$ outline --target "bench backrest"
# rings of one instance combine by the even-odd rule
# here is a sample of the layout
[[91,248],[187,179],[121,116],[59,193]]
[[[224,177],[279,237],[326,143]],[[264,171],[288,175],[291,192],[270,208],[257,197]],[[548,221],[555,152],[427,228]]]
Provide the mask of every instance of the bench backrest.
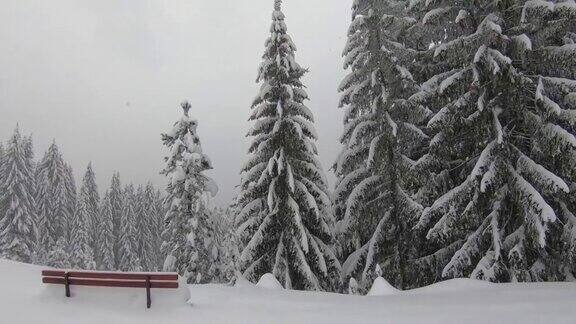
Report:
[[149,280],[150,284],[150,288],[178,288],[178,275],[173,273],[132,273],[110,272],[80,271],[48,270],[42,270],[43,283],[54,284],[66,284],[66,280],[71,285],[95,286],[104,287],[146,288]]

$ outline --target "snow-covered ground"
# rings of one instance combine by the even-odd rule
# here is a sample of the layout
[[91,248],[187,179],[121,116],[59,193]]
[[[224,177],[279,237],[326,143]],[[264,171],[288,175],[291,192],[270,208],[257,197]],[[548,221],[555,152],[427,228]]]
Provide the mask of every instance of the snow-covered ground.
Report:
[[[145,293],[143,289],[132,289],[72,287],[73,298],[65,298],[63,286],[47,286],[41,283],[40,267],[0,260],[0,323],[88,324],[202,323],[264,323],[268,324],[285,323],[392,323],[396,324],[409,323],[523,323],[576,323],[576,283],[516,284],[495,285],[471,280],[453,280],[413,291],[392,293],[381,296],[351,296],[322,293],[287,291],[279,289],[271,282],[264,282],[258,287],[242,281],[236,288],[215,285],[189,286],[190,292],[184,287],[178,290],[152,290],[153,305],[150,310],[145,309]],[[385,294],[386,289],[377,289]]]

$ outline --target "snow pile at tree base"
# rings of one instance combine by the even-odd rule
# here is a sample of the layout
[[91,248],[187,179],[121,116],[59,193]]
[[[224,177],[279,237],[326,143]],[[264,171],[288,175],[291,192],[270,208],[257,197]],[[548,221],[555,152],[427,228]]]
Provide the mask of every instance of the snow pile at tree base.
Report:
[[64,297],[64,287],[60,285],[45,285],[41,283],[41,267],[0,260],[0,323],[37,324],[159,324],[234,323],[247,324],[270,323],[278,324],[317,323],[343,324],[356,323],[392,323],[396,324],[417,323],[550,323],[573,323],[576,316],[576,284],[570,283],[507,284],[499,285],[463,279],[449,281],[428,287],[386,296],[351,296],[326,293],[263,289],[241,280],[236,287],[218,285],[189,285],[189,294],[184,284],[180,290],[152,289],[152,308],[147,310],[145,289],[78,287],[72,286],[72,298]]
[[260,279],[256,285],[257,287],[261,288],[279,290],[284,289],[282,285],[279,282],[274,276],[274,275],[270,273],[265,273]]
[[381,277],[377,277],[374,282],[370,290],[367,295],[370,296],[381,296],[392,295],[396,294],[400,291],[394,287],[390,284],[383,278]]

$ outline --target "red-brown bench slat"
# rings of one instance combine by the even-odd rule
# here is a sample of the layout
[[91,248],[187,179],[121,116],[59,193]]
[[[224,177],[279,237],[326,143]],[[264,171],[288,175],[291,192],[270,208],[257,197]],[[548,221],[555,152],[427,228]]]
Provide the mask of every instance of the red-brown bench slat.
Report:
[[[79,271],[69,271],[67,275],[71,278],[87,278],[110,279],[115,279],[120,280],[124,279],[129,280],[145,280],[149,277],[153,281],[178,281],[178,274],[145,273],[132,273],[110,272],[101,272]],[[43,270],[42,273],[43,276],[54,277],[64,277],[67,271],[57,270]]]
[[[134,288],[146,288],[146,281],[138,280],[108,280],[85,278],[72,278],[72,277],[68,280],[70,285],[88,286],[101,287],[111,287]],[[151,284],[150,288],[159,288],[174,289],[178,288],[178,282],[174,282],[158,281],[151,280],[150,283]],[[57,277],[44,277],[42,281],[47,284],[65,284],[66,282],[65,278]]]

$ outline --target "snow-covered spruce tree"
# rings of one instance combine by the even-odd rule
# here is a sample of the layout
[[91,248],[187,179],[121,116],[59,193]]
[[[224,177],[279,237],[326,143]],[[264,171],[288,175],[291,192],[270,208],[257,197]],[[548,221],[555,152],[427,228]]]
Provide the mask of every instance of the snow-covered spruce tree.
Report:
[[116,270],[115,264],[114,245],[115,241],[113,223],[113,204],[112,206],[110,191],[107,191],[102,200],[100,208],[100,229],[99,244],[100,258],[99,269],[109,271]]
[[165,228],[163,235],[162,253],[166,258],[164,264],[164,271],[175,271],[187,279],[188,283],[206,283],[211,281],[213,273],[213,266],[211,259],[212,234],[204,199],[207,192],[211,191],[212,195],[216,194],[216,186],[212,179],[202,173],[212,168],[211,162],[207,155],[203,154],[201,145],[197,132],[198,122],[189,116],[191,105],[186,101],[182,105],[185,114],[175,124],[170,132],[162,135],[163,144],[170,150],[169,156],[165,157],[166,166],[162,172],[168,179],[166,202],[168,210],[165,217]]
[[91,163],[89,163],[82,181],[78,197],[78,203],[82,206],[77,210],[84,214],[79,218],[87,222],[86,229],[89,236],[88,244],[92,250],[92,254],[97,267],[99,267],[101,259],[100,250],[100,200],[94,172]]
[[108,202],[112,220],[113,240],[114,269],[118,269],[120,266],[120,245],[121,229],[122,207],[124,204],[124,200],[122,186],[120,179],[120,175],[117,171],[113,175],[110,186],[108,190],[109,200]]
[[570,176],[561,170],[565,165],[562,156],[573,156],[576,140],[573,134],[574,111],[566,99],[574,90],[576,47],[570,42],[574,34],[574,3],[556,4],[541,1],[501,2],[477,2],[445,1],[429,3],[414,0],[412,7],[422,11],[420,24],[443,25],[444,30],[460,29],[460,36],[439,35],[430,50],[436,61],[445,63],[444,70],[431,78],[437,86],[429,90],[446,101],[443,105],[429,108],[436,113],[427,125],[434,134],[430,147],[431,156],[455,166],[449,171],[456,185],[423,212],[418,227],[428,229],[427,238],[445,247],[432,256],[444,264],[442,278],[468,276],[493,281],[534,281],[563,279],[558,270],[555,246],[549,243],[557,238],[549,235],[559,217],[567,217],[561,206],[570,191]]
[[94,253],[94,249],[91,244],[92,242],[92,237],[89,231],[91,222],[90,218],[94,212],[98,213],[98,209],[94,210],[90,200],[92,193],[90,193],[89,178],[93,176],[90,164],[83,179],[83,183],[77,198],[75,211],[70,222],[70,252],[69,262],[72,268],[79,269],[93,270],[97,269]]
[[133,184],[129,184],[124,190],[123,197],[123,203],[121,211],[119,238],[119,265],[118,270],[127,272],[130,271],[141,271],[140,261],[138,257],[137,248],[137,236],[136,219],[138,215],[136,214],[137,196],[136,191]]
[[166,207],[164,203],[164,197],[162,193],[159,189],[155,189],[154,200],[154,209],[155,209],[153,222],[151,222],[153,238],[154,241],[153,246],[153,254],[156,269],[161,271],[163,268],[165,257],[162,252],[161,248],[163,242],[162,235],[165,224],[164,223],[164,216],[166,215],[167,211]]
[[0,166],[0,177],[3,181],[0,185],[0,205],[2,209],[0,213],[0,257],[22,262],[31,262],[36,248],[37,232],[35,218],[35,204],[32,192],[34,177],[31,150],[31,142],[21,135],[20,131],[17,127],[9,142],[2,162]]
[[140,258],[143,268],[147,271],[155,271],[160,270],[161,260],[160,262],[161,254],[160,248],[161,246],[161,236],[163,225],[162,220],[164,215],[160,196],[158,192],[149,181],[144,189],[143,203],[142,222],[139,224],[145,228],[138,231],[143,238],[138,238],[142,241],[145,236],[146,241],[139,244],[141,249],[146,251],[140,251]]
[[139,186],[136,191],[135,218],[135,226],[136,254],[140,262],[141,269],[145,271],[151,271],[154,266],[153,258],[151,254],[152,250],[152,230],[150,222],[152,221],[152,215],[153,211],[151,208],[153,204],[152,197],[153,199],[153,188]]
[[72,167],[66,163],[65,176],[65,183],[67,207],[67,212],[70,217],[67,222],[65,231],[66,235],[66,242],[70,242],[71,230],[70,226],[72,217],[75,212],[76,208],[77,196],[77,191],[76,184]]
[[249,159],[242,168],[241,192],[237,200],[240,211],[236,218],[237,231],[244,246],[239,262],[245,277],[255,282],[264,274],[271,273],[287,288],[306,290],[335,290],[339,284],[339,264],[331,248],[333,219],[329,194],[323,170],[317,157],[316,134],[313,124],[313,113],[303,104],[308,96],[300,79],[307,71],[295,62],[296,47],[288,34],[281,7],[281,1],[276,0],[272,17],[271,34],[267,41],[257,80],[261,83],[261,90],[252,105],[253,110],[250,120],[257,121],[247,135],[254,137],[249,153]]
[[[39,256],[48,256],[48,253],[56,249],[57,242],[62,239],[60,243],[59,249],[66,248],[68,223],[71,218],[71,211],[69,207],[68,195],[66,187],[66,165],[58,148],[54,141],[48,149],[42,160],[38,165],[36,171],[36,176],[37,182],[36,187],[35,198],[37,210],[37,225],[39,234],[38,245],[38,252]],[[48,259],[40,263],[51,266],[55,266],[52,261]],[[62,257],[58,255],[58,260],[53,260],[61,265]]]
[[353,19],[349,32],[349,39],[344,51],[346,68],[350,68],[351,72],[341,83],[340,89],[342,93],[341,106],[345,106],[345,129],[341,139],[344,147],[335,167],[339,180],[335,191],[336,211],[339,215],[337,226],[343,257],[347,258],[343,266],[343,278],[355,277],[362,290],[369,289],[376,275],[375,270],[380,266],[386,279],[395,286],[402,289],[411,287],[409,263],[415,252],[411,230],[423,208],[412,197],[422,180],[411,172],[414,161],[420,157],[428,138],[420,128],[430,111],[419,105],[409,105],[406,100],[418,90],[409,68],[412,62],[412,52],[402,46],[402,37],[415,20],[403,15],[403,3],[394,1],[355,1],[353,8]]

